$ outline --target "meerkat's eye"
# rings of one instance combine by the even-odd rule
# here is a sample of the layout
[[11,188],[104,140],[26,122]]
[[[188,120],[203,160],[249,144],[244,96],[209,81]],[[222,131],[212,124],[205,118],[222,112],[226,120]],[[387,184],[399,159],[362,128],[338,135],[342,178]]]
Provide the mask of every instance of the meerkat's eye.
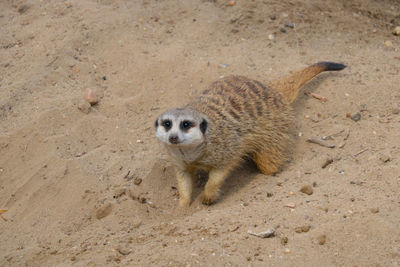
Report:
[[165,120],[163,121],[162,122],[162,126],[168,131],[172,126],[172,122],[169,120]]
[[187,130],[191,128],[192,126],[193,128],[193,123],[190,121],[184,120],[186,121],[181,122],[180,128],[183,130]]

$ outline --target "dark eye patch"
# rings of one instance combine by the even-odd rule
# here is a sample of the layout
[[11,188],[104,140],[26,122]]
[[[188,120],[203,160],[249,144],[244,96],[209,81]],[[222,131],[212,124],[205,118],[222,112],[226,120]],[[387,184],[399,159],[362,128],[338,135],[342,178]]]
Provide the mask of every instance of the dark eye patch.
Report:
[[161,124],[166,130],[167,132],[170,128],[171,130],[172,125],[172,121],[170,120],[163,120],[161,123]]
[[203,134],[205,134],[205,132],[208,126],[208,124],[207,120],[203,119],[200,125],[200,129]]
[[180,129],[184,131],[187,131],[191,128],[195,126],[195,122],[194,124],[192,121],[185,120],[181,122],[180,125]]

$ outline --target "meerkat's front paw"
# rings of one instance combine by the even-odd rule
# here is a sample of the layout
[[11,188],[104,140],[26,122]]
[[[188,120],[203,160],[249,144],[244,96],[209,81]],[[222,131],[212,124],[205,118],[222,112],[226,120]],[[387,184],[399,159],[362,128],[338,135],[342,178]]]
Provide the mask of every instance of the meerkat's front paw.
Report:
[[202,203],[205,205],[209,205],[213,204],[216,200],[218,196],[218,194],[216,193],[204,192],[203,196],[202,197]]
[[190,206],[190,200],[189,200],[186,198],[180,198],[179,201],[179,206],[182,208],[186,208]]

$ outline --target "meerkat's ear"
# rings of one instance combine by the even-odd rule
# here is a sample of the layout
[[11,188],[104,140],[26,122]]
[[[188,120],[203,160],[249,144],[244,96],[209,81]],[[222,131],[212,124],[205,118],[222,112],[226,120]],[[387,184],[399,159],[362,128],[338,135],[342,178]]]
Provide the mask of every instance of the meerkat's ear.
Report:
[[155,122],[155,128],[158,128],[159,124],[158,121],[158,118]]
[[200,129],[203,134],[204,134],[207,128],[208,124],[208,123],[206,119],[203,119],[200,125]]

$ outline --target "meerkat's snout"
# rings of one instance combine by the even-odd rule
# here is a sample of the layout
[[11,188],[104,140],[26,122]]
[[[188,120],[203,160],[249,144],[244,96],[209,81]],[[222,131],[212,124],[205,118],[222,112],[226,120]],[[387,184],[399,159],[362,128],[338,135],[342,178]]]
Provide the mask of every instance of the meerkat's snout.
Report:
[[179,137],[176,135],[170,135],[168,139],[171,144],[178,144],[179,142]]

